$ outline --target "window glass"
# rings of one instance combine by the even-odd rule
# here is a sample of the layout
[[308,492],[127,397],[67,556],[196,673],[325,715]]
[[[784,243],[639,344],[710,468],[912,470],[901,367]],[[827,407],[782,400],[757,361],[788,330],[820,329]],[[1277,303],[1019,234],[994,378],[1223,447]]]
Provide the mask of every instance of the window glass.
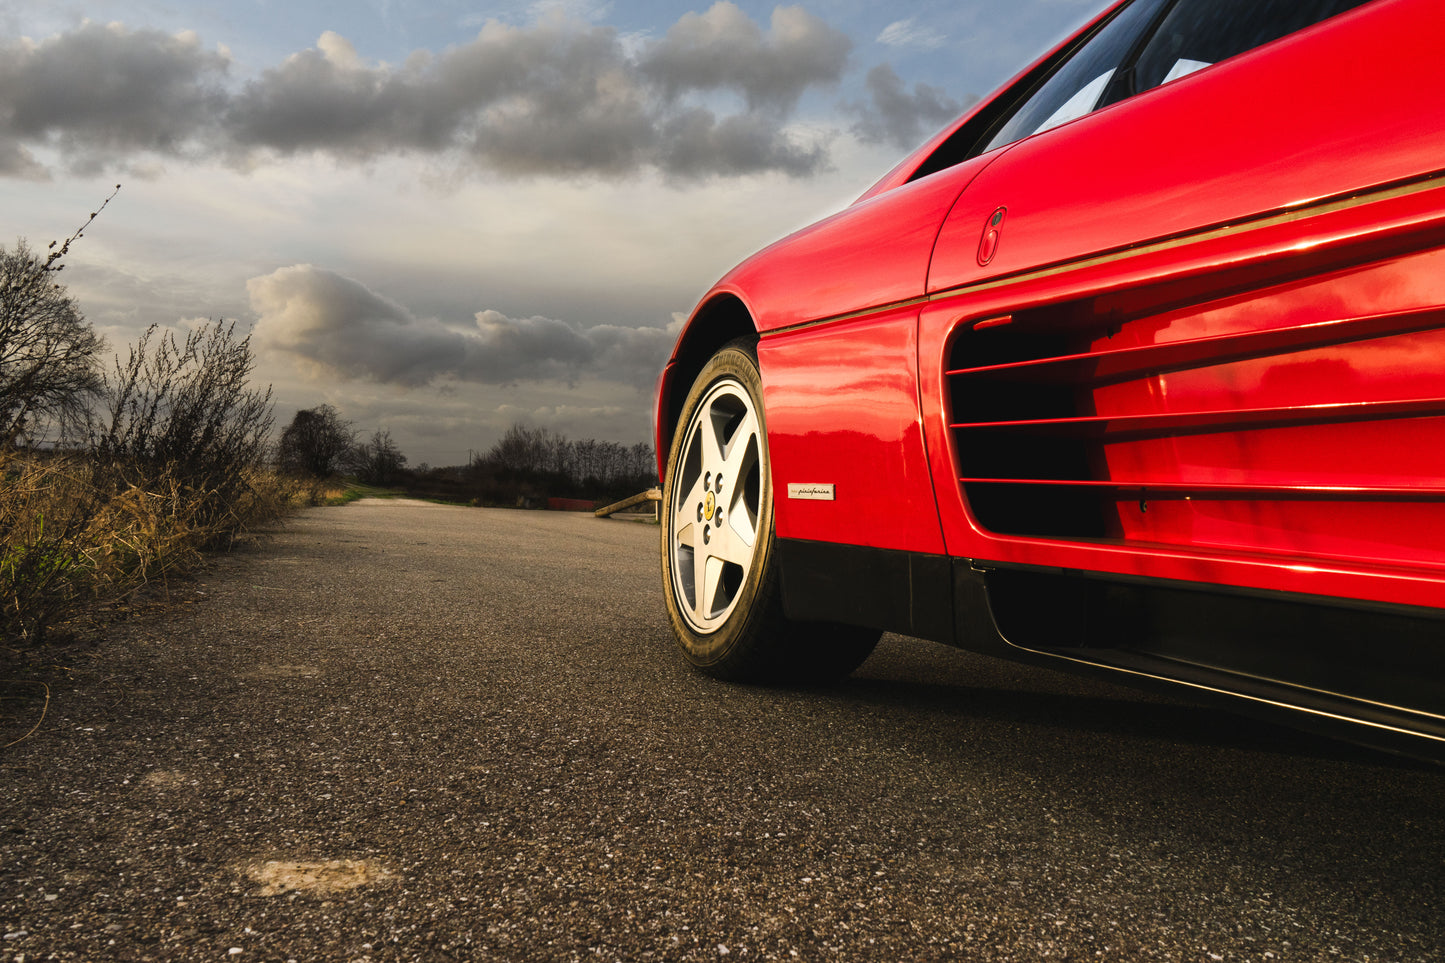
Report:
[[1038,88],[976,152],[981,153],[1046,130],[1138,93],[1174,80],[1358,6],[1370,0],[1136,0],[1122,10]]
[[1211,64],[1209,62],[1180,58],[1175,63],[1161,82],[1166,83],[1185,76]]
[[1123,95],[1146,90],[1274,40],[1362,4],[1365,0],[1179,0],[1168,13],[1141,53],[1134,71],[1132,88]]
[[1115,70],[1111,68],[1098,76],[1082,88],[1037,127],[1033,130],[1035,134],[1089,113],[1095,108]]
[[983,150],[990,150],[1091,112],[1095,109],[1114,72],[1131,53],[1159,10],[1169,0],[1135,0],[1116,15],[1039,88],[987,142]]

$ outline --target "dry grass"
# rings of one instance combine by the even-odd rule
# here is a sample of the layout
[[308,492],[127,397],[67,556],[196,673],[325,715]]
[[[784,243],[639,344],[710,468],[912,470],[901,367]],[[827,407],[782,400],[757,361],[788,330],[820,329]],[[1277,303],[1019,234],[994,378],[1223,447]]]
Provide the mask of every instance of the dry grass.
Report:
[[217,492],[188,488],[172,472],[151,473],[154,477],[128,477],[119,485],[113,465],[101,476],[83,459],[50,458],[43,461],[0,454],[0,640],[21,649],[40,644],[53,629],[67,625],[101,607],[119,602],[142,585],[159,583],[196,565],[205,550],[222,548],[301,504],[314,504],[311,487],[264,471],[250,470],[229,500],[219,500]]
[[365,496],[359,487],[335,477],[321,479],[303,479],[289,478],[284,480],[290,487],[289,499],[291,507],[333,506],[345,504]]

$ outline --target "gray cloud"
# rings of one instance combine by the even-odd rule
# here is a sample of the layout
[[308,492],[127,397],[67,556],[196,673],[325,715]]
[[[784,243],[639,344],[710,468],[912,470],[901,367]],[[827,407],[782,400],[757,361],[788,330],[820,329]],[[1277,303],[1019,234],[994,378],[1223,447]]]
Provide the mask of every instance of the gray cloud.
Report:
[[364,66],[347,40],[329,32],[320,37],[317,48],[297,53],[245,86],[230,102],[224,118],[228,137],[240,148],[265,147],[284,153],[327,147],[338,155],[362,158],[402,148],[437,150],[448,146],[457,121],[450,105],[431,97],[416,62],[396,71]]
[[756,115],[730,115],[719,120],[712,112],[702,108],[695,108],[671,119],[663,126],[664,140],[659,166],[670,173],[683,176],[702,176],[709,173],[740,174],[767,169],[778,170],[796,176],[804,176],[824,166],[827,161],[825,147],[821,144],[797,143],[779,134],[769,118]]
[[904,82],[888,64],[881,64],[867,71],[865,83],[869,98],[867,102],[844,104],[845,110],[857,119],[852,130],[864,142],[887,144],[903,149],[910,149],[919,145],[924,138],[958,116],[968,104],[978,99],[972,96],[962,103],[949,98],[942,89],[918,82],[910,94]]
[[765,32],[734,4],[721,0],[703,14],[688,13],[666,32],[664,39],[649,46],[640,63],[643,74],[659,83],[667,96],[674,98],[684,91],[735,90],[743,94],[752,109],[767,107],[791,109],[808,86],[835,84],[840,78],[852,43],[846,35],[799,7],[779,7],[773,11],[770,30]]
[[39,163],[31,152],[11,137],[0,134],[0,177],[11,177],[38,180],[48,179],[48,172],[43,165]]
[[223,54],[204,50],[193,33],[174,36],[151,30],[129,31],[120,27],[87,23],[68,33],[37,43],[21,40],[0,41],[0,172],[17,172],[33,176],[35,171],[22,144],[57,147],[73,169],[91,173],[122,155],[142,150],[176,155],[203,138],[227,99],[222,85],[230,62]]
[[259,347],[291,357],[315,377],[419,387],[449,381],[499,385],[530,381],[573,381],[584,378],[648,387],[665,359],[676,333],[661,329],[603,325],[585,328],[545,317],[510,318],[494,310],[477,311],[471,329],[453,328],[438,320],[414,317],[405,307],[342,275],[305,264],[282,268],[246,282],[253,311],[257,312],[256,337]]
[[[683,178],[779,171],[799,177],[827,165],[825,143],[800,141],[787,124],[805,90],[837,84],[852,46],[845,35],[798,7],[779,7],[765,30],[727,0],[719,0],[706,13],[685,15],[661,39],[631,45],[613,29],[552,13],[528,28],[488,22],[473,40],[437,54],[420,51],[398,65],[369,63],[341,36],[327,31],[314,48],[296,53],[244,84],[226,86],[228,58],[203,50],[194,36],[88,25],[39,43],[12,42],[0,48],[0,176],[41,176],[33,149],[54,148],[74,168],[121,166],[135,155],[222,155],[243,163],[299,153],[320,153],[355,162],[396,154],[424,154],[453,159],[504,175],[624,175],[648,168]],[[748,109],[718,116],[714,94],[740,94]]]

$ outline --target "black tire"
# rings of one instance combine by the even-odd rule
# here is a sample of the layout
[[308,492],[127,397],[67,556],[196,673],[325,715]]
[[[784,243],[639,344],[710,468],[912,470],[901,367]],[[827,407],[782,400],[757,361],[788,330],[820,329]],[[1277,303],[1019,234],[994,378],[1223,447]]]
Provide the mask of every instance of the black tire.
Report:
[[876,630],[825,623],[794,623],[784,616],[774,530],[774,493],[768,454],[762,384],[752,340],[738,339],[721,348],[704,367],[687,395],[669,453],[662,503],[662,573],[669,617],[680,649],[691,664],[707,674],[732,681],[769,682],[827,681],[849,674],[869,656],[881,633]]

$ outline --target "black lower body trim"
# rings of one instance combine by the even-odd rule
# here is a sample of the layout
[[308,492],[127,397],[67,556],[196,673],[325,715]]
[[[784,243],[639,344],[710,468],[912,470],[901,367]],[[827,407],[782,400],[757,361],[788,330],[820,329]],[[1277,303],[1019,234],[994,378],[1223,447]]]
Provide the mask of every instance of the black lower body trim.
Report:
[[989,563],[940,556],[816,542],[780,540],[785,613],[792,619],[857,624],[946,643],[1013,660],[1096,674],[1149,688],[1185,688],[1196,696],[1271,719],[1445,762],[1445,609],[1409,608],[1165,580]]
[[860,625],[945,643],[954,642],[951,580],[953,560],[944,556],[782,538],[779,543],[785,615],[794,620],[837,622]]
[[1344,718],[1381,732],[1411,732],[1445,744],[1445,611],[1371,604],[1204,585],[1007,565],[987,575],[990,613],[1000,635],[1011,645],[1032,652],[1186,684],[1203,693],[1218,691],[1262,706],[1285,705],[1321,719]]

